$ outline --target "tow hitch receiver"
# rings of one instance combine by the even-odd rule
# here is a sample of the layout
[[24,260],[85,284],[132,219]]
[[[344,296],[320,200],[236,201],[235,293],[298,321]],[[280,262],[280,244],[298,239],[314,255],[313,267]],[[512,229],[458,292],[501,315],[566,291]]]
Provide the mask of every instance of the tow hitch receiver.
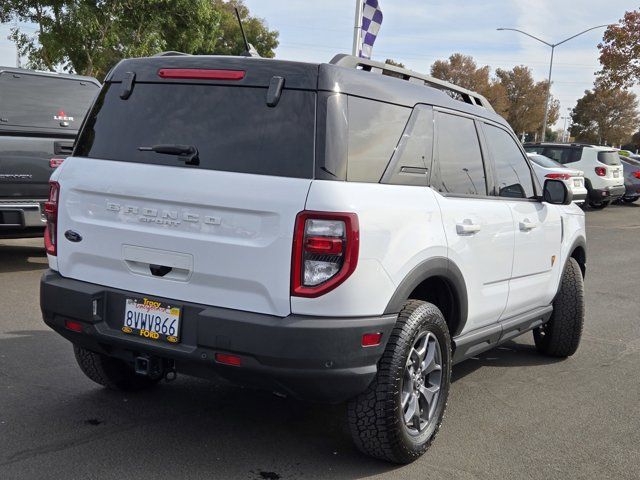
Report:
[[143,356],[139,356],[135,358],[135,373],[139,375],[146,376],[152,379],[157,379],[163,377],[164,373],[164,368],[163,361],[159,358],[155,357]]

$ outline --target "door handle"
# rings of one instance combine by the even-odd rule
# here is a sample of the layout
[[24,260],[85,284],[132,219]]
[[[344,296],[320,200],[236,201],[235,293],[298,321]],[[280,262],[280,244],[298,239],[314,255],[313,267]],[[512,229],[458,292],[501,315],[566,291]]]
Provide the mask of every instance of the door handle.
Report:
[[481,226],[477,224],[472,223],[472,220],[467,219],[462,222],[456,224],[456,230],[458,235],[471,235],[477,233],[481,230]]
[[529,231],[537,227],[537,223],[533,222],[532,222],[528,219],[524,219],[519,223],[519,227],[521,231]]

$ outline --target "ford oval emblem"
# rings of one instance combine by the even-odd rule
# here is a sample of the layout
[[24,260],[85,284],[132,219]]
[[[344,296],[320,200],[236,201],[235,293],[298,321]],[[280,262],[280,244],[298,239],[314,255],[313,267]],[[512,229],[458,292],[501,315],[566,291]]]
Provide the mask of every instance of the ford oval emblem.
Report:
[[64,235],[69,241],[74,242],[78,242],[82,241],[82,236],[78,233],[72,230],[67,230]]

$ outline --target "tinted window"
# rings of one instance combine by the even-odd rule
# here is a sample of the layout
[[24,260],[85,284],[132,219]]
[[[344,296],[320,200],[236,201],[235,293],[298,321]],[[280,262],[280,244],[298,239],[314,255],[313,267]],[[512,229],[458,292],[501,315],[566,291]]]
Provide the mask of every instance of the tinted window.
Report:
[[640,160],[638,160],[631,158],[625,158],[623,161],[623,163],[625,163],[634,167],[640,167]]
[[401,185],[427,185],[433,147],[433,111],[430,106],[418,105],[414,109],[391,160],[382,180],[385,183]]
[[431,186],[439,192],[446,193],[477,195],[486,195],[486,177],[477,132],[473,120],[448,114],[437,113],[437,154],[431,177]]
[[540,146],[536,146],[524,145],[525,152],[532,153],[542,154],[544,150],[544,147]]
[[620,157],[617,152],[613,151],[599,151],[597,157],[598,161],[602,163],[607,165],[616,166],[621,165]]
[[533,162],[542,167],[549,168],[566,168],[561,164],[542,155],[529,155],[529,159]]
[[411,112],[410,108],[402,107],[371,100],[354,97],[348,97],[348,157],[347,180],[359,182],[379,182],[399,141]]
[[545,147],[541,153],[545,156],[559,163],[563,164],[575,162],[580,160],[581,156],[581,149],[573,147]]
[[116,83],[105,87],[89,117],[78,141],[75,155],[96,158],[175,166],[183,165],[175,155],[165,155],[149,151],[140,151],[138,147],[162,144],[190,145],[198,148],[201,168],[246,173],[311,178],[313,170],[315,125],[315,92],[284,90],[276,107],[268,107],[266,103],[267,88],[234,87],[190,84],[136,84],[130,97],[126,101],[119,97],[120,85]]
[[[93,83],[65,78],[58,78],[49,76],[4,72],[0,76],[0,125],[28,127],[49,128],[77,130],[80,126],[97,92],[99,87]],[[63,127],[60,122],[67,122],[69,126]]]
[[490,125],[485,124],[485,129],[486,139],[494,161],[497,186],[498,192],[493,192],[499,196],[515,198],[530,198],[535,195],[530,168],[525,158],[513,137],[504,130]]

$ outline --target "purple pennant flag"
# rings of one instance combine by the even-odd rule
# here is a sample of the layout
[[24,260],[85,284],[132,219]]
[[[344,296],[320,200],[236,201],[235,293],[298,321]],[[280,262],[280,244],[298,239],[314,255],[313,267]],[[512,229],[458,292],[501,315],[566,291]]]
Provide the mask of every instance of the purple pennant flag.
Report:
[[359,56],[363,58],[371,58],[372,49],[380,28],[383,19],[383,15],[378,0],[365,0],[363,8],[363,14],[361,32],[361,46]]

